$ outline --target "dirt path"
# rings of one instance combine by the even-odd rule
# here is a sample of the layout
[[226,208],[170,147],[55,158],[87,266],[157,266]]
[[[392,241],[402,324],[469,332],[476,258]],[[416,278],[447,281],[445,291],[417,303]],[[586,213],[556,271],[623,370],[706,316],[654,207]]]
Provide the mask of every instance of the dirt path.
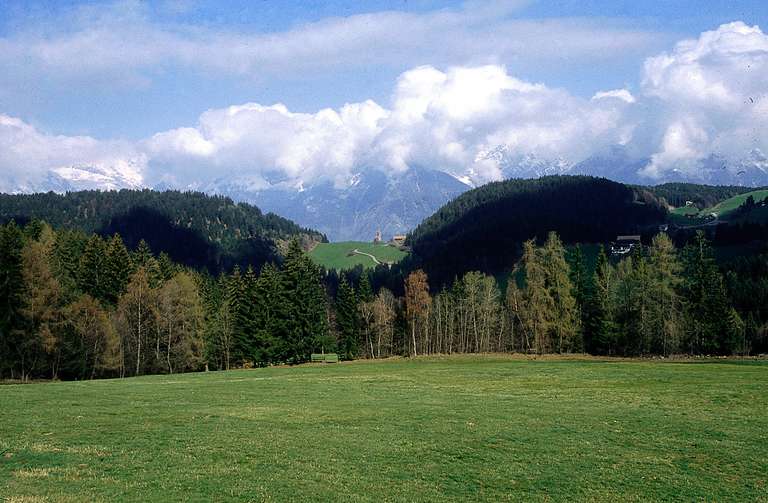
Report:
[[374,262],[376,265],[380,265],[381,263],[374,255],[359,251],[358,249],[355,249],[351,252],[355,254],[364,255],[370,257]]

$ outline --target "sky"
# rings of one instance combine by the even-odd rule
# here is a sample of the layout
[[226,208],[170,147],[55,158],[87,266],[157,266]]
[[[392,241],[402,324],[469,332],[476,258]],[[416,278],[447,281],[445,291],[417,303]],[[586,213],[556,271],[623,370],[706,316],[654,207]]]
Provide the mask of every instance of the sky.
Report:
[[230,1],[194,0],[90,2],[0,0],[0,148],[0,164],[6,188],[76,165],[93,164],[115,168],[136,184],[164,182],[183,186],[226,175],[245,175],[259,186],[278,180],[299,184],[327,178],[341,183],[355,170],[370,164],[396,173],[418,163],[458,173],[471,172],[480,182],[497,178],[500,170],[482,154],[497,145],[508,145],[515,152],[577,162],[613,144],[625,145],[649,161],[644,172],[651,178],[669,169],[692,169],[707,155],[741,156],[757,148],[768,152],[764,113],[768,107],[768,37],[761,27],[768,26],[768,9],[764,1],[480,0],[456,1]]

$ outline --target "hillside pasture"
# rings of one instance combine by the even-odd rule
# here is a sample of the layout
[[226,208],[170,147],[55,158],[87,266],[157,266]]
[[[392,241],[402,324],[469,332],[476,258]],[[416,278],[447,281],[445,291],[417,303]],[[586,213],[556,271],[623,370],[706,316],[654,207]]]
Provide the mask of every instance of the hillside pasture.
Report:
[[93,381],[0,386],[0,495],[10,501],[371,501],[768,501],[768,363],[754,361],[676,362],[477,356],[455,356],[233,371]]
[[374,244],[370,242],[348,241],[347,242],[325,243],[320,243],[310,252],[310,256],[314,262],[328,269],[344,270],[353,268],[360,265],[364,268],[374,268],[377,264],[373,257],[380,263],[397,263],[405,257],[406,253],[395,247],[384,244]]
[[767,197],[768,197],[768,190],[756,190],[729,198],[704,211],[706,214],[715,213],[722,217],[727,215],[735,210],[745,202],[750,195],[756,202],[761,201]]
[[[669,214],[671,222],[682,226],[689,225],[699,225],[705,223],[708,216],[713,213],[717,215],[719,219],[730,220],[734,218],[733,212],[739,208],[747,199],[751,195],[756,202],[764,200],[768,195],[768,189],[760,189],[737,195],[722,201],[715,205],[706,209],[700,210],[694,206],[684,206],[672,209]],[[738,219],[750,221],[756,221],[760,222],[765,221],[766,211],[761,208],[752,212],[753,214]]]

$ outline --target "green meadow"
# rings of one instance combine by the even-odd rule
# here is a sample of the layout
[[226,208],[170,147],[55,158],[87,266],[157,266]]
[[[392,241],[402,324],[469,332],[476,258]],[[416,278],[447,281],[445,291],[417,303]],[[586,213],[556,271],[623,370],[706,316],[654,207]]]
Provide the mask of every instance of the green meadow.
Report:
[[92,381],[0,386],[0,499],[11,502],[137,501],[738,501],[768,501],[768,361],[669,362],[479,356],[457,356],[302,366]]
[[[344,270],[353,268],[360,265],[366,268],[373,268],[377,265],[371,256],[375,257],[380,263],[397,263],[405,257],[406,253],[395,247],[384,244],[374,244],[369,242],[347,241],[349,242],[319,243],[309,254],[314,262],[328,269]],[[354,253],[355,249],[360,253]]]

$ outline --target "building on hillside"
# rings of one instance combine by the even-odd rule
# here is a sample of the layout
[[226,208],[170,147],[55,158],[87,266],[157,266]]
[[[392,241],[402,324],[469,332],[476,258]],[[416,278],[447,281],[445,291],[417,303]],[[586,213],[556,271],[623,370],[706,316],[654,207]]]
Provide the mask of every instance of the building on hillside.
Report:
[[391,241],[391,245],[392,244],[399,247],[403,246],[405,244],[406,236],[407,235],[394,235]]
[[641,245],[641,239],[640,235],[618,235],[614,243],[611,244],[611,254],[614,256],[620,256],[629,254],[637,247]]
[[382,236],[381,230],[379,229],[377,229],[373,242],[375,244],[379,244],[383,241]]

